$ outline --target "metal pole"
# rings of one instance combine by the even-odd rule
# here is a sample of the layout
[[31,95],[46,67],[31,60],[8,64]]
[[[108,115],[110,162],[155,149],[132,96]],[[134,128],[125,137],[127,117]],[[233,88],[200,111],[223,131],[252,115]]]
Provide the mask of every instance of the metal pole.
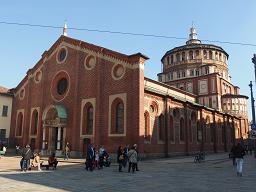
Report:
[[254,67],[255,77],[255,84],[256,82],[256,55],[255,53],[252,59],[252,63],[254,63]]
[[252,122],[253,120],[251,128],[254,129],[256,129],[255,124],[255,108],[254,103],[255,101],[253,96],[252,85],[252,81],[250,81],[249,88],[250,86],[251,96],[251,101],[252,115]]

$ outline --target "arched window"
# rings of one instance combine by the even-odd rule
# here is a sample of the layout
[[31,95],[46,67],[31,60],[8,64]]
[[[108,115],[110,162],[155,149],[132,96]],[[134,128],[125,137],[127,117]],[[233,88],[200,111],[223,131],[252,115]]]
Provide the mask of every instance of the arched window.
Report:
[[211,138],[210,136],[211,139],[212,144],[214,141],[215,132],[214,134],[215,128],[215,127],[212,123],[210,126],[210,131],[211,129],[210,133],[211,131]]
[[205,49],[203,52],[204,59],[207,59],[207,51]]
[[19,112],[17,120],[16,131],[16,136],[22,136],[23,121],[23,113],[21,112]]
[[192,142],[193,133],[192,130],[192,124],[191,119],[189,119],[188,126],[188,133],[190,142]]
[[226,142],[225,141],[225,126],[223,125],[221,126],[222,130],[222,135],[221,133],[222,137],[222,143]]
[[31,121],[32,119],[31,126],[31,135],[36,135],[37,134],[38,122],[38,111],[36,110],[34,110],[32,114],[32,118]]
[[185,52],[182,52],[182,56],[181,60],[184,61],[185,61]]
[[150,139],[150,130],[149,123],[150,119],[149,114],[150,113],[146,112],[144,114],[144,139],[147,141],[151,140]]
[[209,67],[207,67],[209,66],[205,67],[205,74],[209,74]]
[[180,62],[181,58],[180,57],[180,53],[177,53],[176,56],[176,62]]
[[199,50],[197,50],[195,51],[196,59],[199,59]]
[[208,115],[206,118],[206,124],[204,134],[204,140],[205,142],[209,142],[210,127],[210,118]]
[[213,56],[212,51],[209,51],[209,59],[213,59]]
[[219,53],[219,60],[222,61],[222,55],[223,54]]
[[218,52],[215,52],[215,60],[219,60],[218,56]]
[[124,132],[124,105],[122,100],[118,98],[114,100],[112,104],[112,110],[111,108],[112,113],[111,124],[112,125],[111,128],[113,134],[123,134]]
[[197,141],[200,142],[202,141],[202,130],[200,125],[200,121],[197,121]]
[[171,61],[170,61],[172,65],[173,63],[173,55],[171,55]]
[[167,57],[167,63],[169,66],[170,63],[170,59],[168,55]]
[[174,129],[173,122],[173,118],[170,114],[169,124],[170,136],[170,140],[173,141],[174,141]]
[[83,114],[83,129],[82,134],[85,135],[92,135],[93,133],[93,120],[94,122],[93,115],[93,107],[91,103],[86,103],[85,107],[84,105]]
[[185,138],[184,137],[185,133],[183,132],[185,131],[184,120],[182,117],[180,120],[180,141],[184,141]]
[[190,60],[194,59],[193,51],[189,51],[189,58]]
[[162,113],[159,117],[159,125],[158,123],[159,130],[158,131],[159,137],[158,137],[160,141],[164,141],[164,117]]

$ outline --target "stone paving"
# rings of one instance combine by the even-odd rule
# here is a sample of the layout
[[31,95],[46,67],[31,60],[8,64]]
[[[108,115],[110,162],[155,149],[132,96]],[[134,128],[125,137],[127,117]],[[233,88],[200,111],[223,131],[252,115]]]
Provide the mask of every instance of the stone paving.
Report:
[[193,163],[193,157],[185,157],[151,160],[139,162],[139,171],[134,174],[127,173],[127,169],[120,173],[116,164],[111,165],[111,167],[89,172],[84,169],[83,159],[71,159],[67,161],[61,161],[57,170],[44,170],[40,172],[36,171],[21,172],[18,166],[20,157],[2,157],[0,160],[0,191],[8,192],[29,191],[56,191],[60,192],[69,191],[107,191],[120,191],[124,192],[129,191],[149,191],[190,192],[223,192],[244,192],[252,192],[256,191],[255,187],[256,177],[256,160],[253,156],[245,155],[244,170],[243,177],[237,177],[234,169],[232,165],[232,160],[228,159],[227,154],[221,153],[221,154],[206,155],[206,161],[202,163]]

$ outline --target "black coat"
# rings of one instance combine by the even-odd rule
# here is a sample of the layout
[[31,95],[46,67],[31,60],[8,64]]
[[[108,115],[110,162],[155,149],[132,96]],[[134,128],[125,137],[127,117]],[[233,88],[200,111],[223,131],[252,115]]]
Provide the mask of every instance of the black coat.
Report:
[[237,145],[234,150],[234,157],[237,158],[243,158],[243,157],[245,154],[245,150],[243,146],[239,145]]
[[30,160],[30,159],[32,156],[33,155],[31,149],[29,148],[24,148],[22,151],[22,156],[23,160]]

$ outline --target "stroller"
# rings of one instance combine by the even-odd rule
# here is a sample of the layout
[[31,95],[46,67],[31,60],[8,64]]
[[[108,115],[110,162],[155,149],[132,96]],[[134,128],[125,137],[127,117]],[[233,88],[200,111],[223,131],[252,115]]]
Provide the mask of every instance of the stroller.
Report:
[[103,154],[104,155],[101,155],[99,159],[100,159],[100,165],[101,169],[103,166],[108,167],[109,167],[111,163],[111,159],[107,152],[105,150]]

